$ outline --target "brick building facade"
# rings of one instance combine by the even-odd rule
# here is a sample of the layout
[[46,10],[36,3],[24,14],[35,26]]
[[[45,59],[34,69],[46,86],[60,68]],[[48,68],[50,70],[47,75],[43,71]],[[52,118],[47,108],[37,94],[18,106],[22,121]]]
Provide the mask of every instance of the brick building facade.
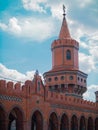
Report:
[[49,71],[44,73],[43,75],[44,79],[44,84],[37,70],[32,81],[26,81],[24,85],[20,86],[22,85],[19,83],[14,84],[13,82],[7,82],[4,80],[0,80],[0,130],[98,130],[98,92],[94,93],[96,94],[96,102],[91,102],[83,99],[83,93],[86,92],[87,88],[87,74],[84,73],[79,70],[78,59],[78,57],[79,43],[75,40],[71,38],[64,13],[63,21],[58,39],[54,40],[51,46],[52,54],[52,69]]

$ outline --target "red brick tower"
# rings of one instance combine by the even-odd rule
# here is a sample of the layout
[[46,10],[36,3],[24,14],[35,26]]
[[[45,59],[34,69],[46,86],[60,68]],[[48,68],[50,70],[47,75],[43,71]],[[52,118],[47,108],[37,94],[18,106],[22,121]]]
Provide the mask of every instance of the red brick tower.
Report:
[[52,70],[48,71],[49,72],[44,73],[44,77],[46,85],[49,89],[51,91],[61,92],[64,93],[69,96],[73,96],[77,97],[82,98],[83,93],[87,90],[86,86],[86,82],[87,74],[84,73],[79,70],[78,57],[79,43],[75,40],[71,38],[70,34],[66,20],[65,15],[65,11],[64,9],[63,20],[59,36],[60,37],[56,40],[54,40],[51,46],[52,54]]

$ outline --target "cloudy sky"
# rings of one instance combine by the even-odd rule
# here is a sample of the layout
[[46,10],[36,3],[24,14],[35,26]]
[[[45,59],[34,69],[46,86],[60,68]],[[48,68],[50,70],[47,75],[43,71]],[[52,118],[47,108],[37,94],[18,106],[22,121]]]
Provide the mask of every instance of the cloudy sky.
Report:
[[98,52],[97,54],[98,48],[98,0],[85,0],[81,2],[81,0],[68,0],[9,0],[3,1],[5,0],[0,0],[0,79],[1,77],[12,79],[23,82],[28,79],[32,79],[36,69],[38,69],[41,74],[51,69],[51,44],[53,40],[58,38],[58,36],[62,22],[62,5],[64,4],[66,7],[66,12],[67,16],[66,16],[70,32],[72,37],[77,40],[80,44],[79,57],[79,69],[88,74],[88,91],[84,94],[84,98],[88,100],[95,101],[95,97],[94,93],[98,88]]

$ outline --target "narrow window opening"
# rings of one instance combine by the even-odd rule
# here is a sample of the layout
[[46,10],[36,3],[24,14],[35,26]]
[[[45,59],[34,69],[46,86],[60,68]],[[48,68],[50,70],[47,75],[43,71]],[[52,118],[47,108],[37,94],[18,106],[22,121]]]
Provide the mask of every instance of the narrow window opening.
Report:
[[69,50],[67,50],[66,54],[66,58],[67,60],[71,60],[71,51]]
[[40,82],[38,81],[37,87],[37,91],[40,91]]

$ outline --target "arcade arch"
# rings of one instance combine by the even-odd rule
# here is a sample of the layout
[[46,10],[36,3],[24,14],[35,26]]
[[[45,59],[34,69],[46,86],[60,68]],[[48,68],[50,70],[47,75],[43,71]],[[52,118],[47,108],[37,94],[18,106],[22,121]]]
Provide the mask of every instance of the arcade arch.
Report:
[[8,128],[8,130],[23,130],[23,114],[21,110],[17,107],[14,108],[10,111],[8,119],[9,119]]
[[31,130],[43,130],[43,118],[41,113],[37,110],[33,113],[31,121]]
[[71,130],[78,130],[78,120],[76,116],[74,115],[73,114],[71,121]]
[[81,116],[80,121],[80,130],[86,130],[86,126],[85,117],[83,116]]
[[49,124],[48,129],[51,130],[58,130],[58,120],[57,116],[55,112],[52,112],[49,118]]
[[95,130],[98,130],[98,116],[95,120]]
[[63,114],[61,118],[60,129],[61,130],[69,130],[69,122],[68,118],[66,114]]
[[92,117],[89,117],[88,120],[87,126],[87,130],[93,130],[93,121]]
[[6,115],[4,110],[2,106],[0,106],[0,130],[6,130],[5,119],[6,121]]

